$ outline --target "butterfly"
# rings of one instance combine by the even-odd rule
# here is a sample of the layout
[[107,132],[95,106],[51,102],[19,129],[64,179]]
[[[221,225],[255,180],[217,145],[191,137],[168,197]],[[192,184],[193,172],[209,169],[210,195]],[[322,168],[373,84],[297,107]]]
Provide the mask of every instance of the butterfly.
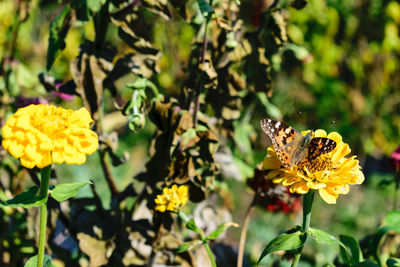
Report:
[[281,122],[270,119],[264,119],[260,121],[261,127],[271,140],[277,155],[284,167],[290,167],[294,165],[299,165],[304,162],[307,161],[311,162],[321,155],[332,151],[336,146],[336,142],[332,139],[321,137],[313,137],[313,131],[308,132],[305,136],[295,129]]

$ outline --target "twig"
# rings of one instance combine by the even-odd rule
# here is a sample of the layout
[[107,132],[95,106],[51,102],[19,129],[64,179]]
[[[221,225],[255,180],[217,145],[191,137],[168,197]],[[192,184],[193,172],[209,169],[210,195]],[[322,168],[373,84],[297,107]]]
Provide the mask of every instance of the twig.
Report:
[[108,162],[105,156],[105,154],[106,154],[104,150],[100,149],[99,151],[100,155],[101,166],[107,182],[109,188],[111,192],[112,197],[114,197],[118,195],[118,190],[115,184],[114,179],[111,173]]
[[[195,102],[193,114],[193,127],[195,128],[197,127],[198,115],[199,108],[200,104],[200,94],[202,90],[203,86],[202,72],[198,75],[199,81],[196,87],[195,94]],[[205,59],[207,48],[207,36],[208,24],[211,18],[212,14],[208,14],[208,15],[205,21],[203,40],[203,44],[201,57],[199,67],[205,63]],[[212,6],[212,1],[214,0],[210,0],[210,6]]]
[[257,201],[258,197],[258,192],[256,192],[253,199],[246,212],[245,217],[241,231],[239,247],[239,251],[237,261],[237,267],[242,267],[243,263],[244,251],[246,238],[247,236],[247,231],[250,220],[250,215]]
[[[199,81],[196,87],[195,94],[195,102],[193,114],[193,120],[194,128],[196,128],[198,119],[198,112],[200,104],[200,94],[202,90],[203,84],[203,79],[201,79],[202,73],[200,73],[199,76]],[[199,66],[204,64],[207,47],[207,34],[208,24],[208,20],[207,20],[203,23],[205,23],[205,27],[203,39],[203,45],[201,58]]]

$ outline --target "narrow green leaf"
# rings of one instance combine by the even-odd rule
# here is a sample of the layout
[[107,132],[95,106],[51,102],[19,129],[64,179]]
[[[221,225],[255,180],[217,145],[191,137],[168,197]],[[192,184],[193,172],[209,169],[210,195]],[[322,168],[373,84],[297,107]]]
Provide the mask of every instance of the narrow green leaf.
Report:
[[197,3],[198,1],[199,8],[200,10],[203,15],[203,16],[207,16],[209,14],[214,12],[213,8],[212,8],[206,0],[198,0]]
[[399,233],[400,233],[400,210],[393,210],[395,211],[391,211],[385,216],[384,221],[385,226],[389,227],[390,229]]
[[396,258],[389,258],[386,262],[387,266],[390,267],[400,267],[400,259]]
[[51,23],[49,31],[49,42],[48,46],[47,57],[46,70],[49,71],[58,55],[65,47],[65,39],[67,35],[70,25],[71,16],[70,11],[71,10],[70,5],[66,5],[63,9]]
[[[38,255],[31,257],[26,263],[24,266],[25,267],[36,267],[37,265],[37,259]],[[44,255],[44,259],[43,266],[46,267],[57,267],[52,263],[51,258],[49,255],[48,255]]]
[[9,200],[0,202],[0,207],[5,206],[7,206],[13,208],[20,207],[25,208],[36,207],[41,205],[47,201],[47,195],[42,197],[40,197],[38,192],[39,190],[38,186],[33,186],[26,191],[22,193],[17,195],[13,198]]
[[340,235],[339,237],[341,242],[347,247],[347,250],[345,249],[341,246],[340,249],[340,254],[342,258],[346,263],[348,265],[354,265],[364,260],[363,257],[361,249],[357,240],[351,236],[344,235]]
[[59,202],[61,202],[76,195],[82,187],[83,187],[91,183],[92,182],[87,181],[86,182],[78,183],[72,183],[62,184],[56,185],[51,187],[50,195],[56,200]]
[[225,222],[221,224],[220,224],[215,230],[206,237],[206,239],[211,240],[215,239],[227,229],[232,226],[234,227],[238,227],[239,225],[233,222]]
[[269,254],[276,251],[285,250],[293,250],[303,246],[306,240],[306,234],[301,232],[302,231],[298,230],[297,231],[290,233],[283,233],[279,235],[268,244],[262,253],[258,261],[259,264],[263,258]]
[[193,249],[200,245],[203,242],[200,240],[195,240],[187,242],[186,242],[180,245],[179,246],[177,249],[177,253],[180,253],[188,251]]

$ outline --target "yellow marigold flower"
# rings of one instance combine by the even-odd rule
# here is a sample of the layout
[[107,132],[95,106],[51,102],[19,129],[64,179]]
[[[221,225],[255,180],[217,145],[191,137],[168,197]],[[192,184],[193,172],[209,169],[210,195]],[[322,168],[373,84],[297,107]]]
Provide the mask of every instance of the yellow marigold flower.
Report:
[[[311,189],[318,190],[322,199],[329,204],[335,204],[339,194],[347,194],[349,191],[349,185],[360,184],[364,182],[364,176],[356,156],[346,157],[351,151],[348,144],[344,143],[340,134],[333,132],[328,135],[324,130],[317,130],[314,135],[317,137],[326,137],[336,141],[337,144],[334,150],[326,154],[321,155],[312,162],[305,161],[297,166],[293,166],[289,168],[284,168],[281,163],[274,150],[273,146],[269,147],[267,151],[267,155],[263,163],[263,170],[269,170],[267,177],[276,183],[280,183],[285,186],[288,186],[292,193],[305,194]],[[305,135],[307,131],[301,133]]]
[[6,150],[13,156],[20,159],[22,165],[27,168],[31,168],[36,167],[43,168],[53,163],[82,164],[86,161],[86,154],[92,154],[97,150],[98,144],[98,138],[96,133],[89,128],[91,122],[93,122],[89,113],[84,107],[76,111],[53,106],[40,104],[41,105],[30,105],[26,107],[18,109],[7,121],[2,130],[2,146]]
[[171,211],[179,211],[180,208],[187,203],[188,199],[188,186],[184,185],[178,187],[177,185],[174,185],[170,188],[164,188],[162,194],[158,195],[157,196],[155,200],[156,205],[155,209],[161,212],[165,212],[166,210]]

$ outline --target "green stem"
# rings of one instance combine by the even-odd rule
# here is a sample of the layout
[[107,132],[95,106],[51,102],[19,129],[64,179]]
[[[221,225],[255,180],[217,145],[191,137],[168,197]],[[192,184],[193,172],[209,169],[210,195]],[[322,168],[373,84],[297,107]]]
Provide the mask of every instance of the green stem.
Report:
[[398,174],[395,178],[395,189],[393,199],[393,210],[397,210],[398,204],[398,196],[400,184],[400,174]]
[[211,262],[213,267],[217,267],[214,257],[214,256],[206,240],[203,240],[203,244],[206,250]]
[[[307,239],[308,235],[307,232],[309,229],[311,217],[311,210],[314,198],[315,191],[314,190],[310,190],[303,198],[303,218],[302,231],[304,234],[304,240],[303,244],[305,243]],[[304,245],[303,245],[302,246],[298,248],[294,257],[291,267],[296,267],[298,262],[299,262]]]
[[[42,267],[43,265],[44,258],[45,240],[46,235],[47,217],[47,199],[46,202],[41,205],[40,208],[40,219],[39,240],[39,244],[37,262],[37,267]],[[40,192],[40,196],[46,196],[47,198],[50,177],[51,169],[51,165],[50,165],[42,169],[41,170],[41,179]]]

